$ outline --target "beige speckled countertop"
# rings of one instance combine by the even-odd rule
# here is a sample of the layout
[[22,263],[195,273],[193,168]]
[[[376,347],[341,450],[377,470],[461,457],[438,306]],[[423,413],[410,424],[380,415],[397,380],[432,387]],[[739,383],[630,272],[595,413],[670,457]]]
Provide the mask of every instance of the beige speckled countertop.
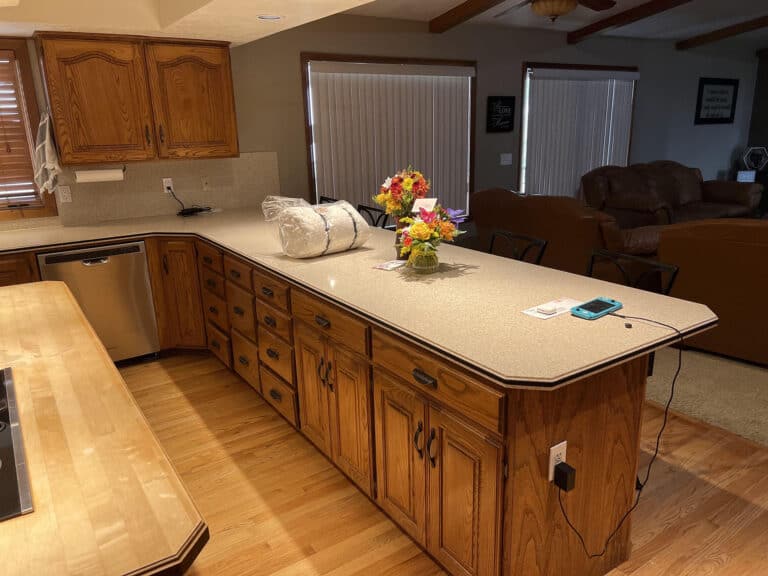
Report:
[[635,321],[629,330],[622,319],[610,317],[591,322],[564,315],[542,321],[524,314],[523,310],[559,297],[587,300],[602,295],[624,302],[624,314],[645,317],[669,324],[688,335],[714,325],[718,318],[706,306],[448,245],[440,246],[441,271],[421,277],[400,271],[378,271],[372,266],[394,258],[393,233],[377,229],[366,245],[359,250],[306,260],[293,260],[281,254],[276,225],[265,223],[259,210],[219,213],[183,219],[175,216],[118,221],[83,227],[51,227],[0,232],[0,252],[96,240],[158,233],[198,235],[269,269],[398,332],[402,332],[448,356],[504,384],[554,386],[670,343],[678,337],[666,328]]

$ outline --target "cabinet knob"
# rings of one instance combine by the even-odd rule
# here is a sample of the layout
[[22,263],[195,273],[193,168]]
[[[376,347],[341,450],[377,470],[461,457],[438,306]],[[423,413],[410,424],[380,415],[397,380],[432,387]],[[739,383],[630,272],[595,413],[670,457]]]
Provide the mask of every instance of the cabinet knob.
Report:
[[274,360],[278,360],[279,358],[279,353],[275,350],[269,347],[266,351],[268,357]]
[[169,273],[169,267],[167,255],[164,254],[162,260],[163,269],[165,274],[168,275]]
[[282,401],[282,396],[280,392],[274,389],[270,389],[269,393],[272,398],[277,401],[280,402]]
[[265,316],[264,319],[264,323],[268,326],[274,328],[276,327],[276,321],[273,317],[269,316]]
[[241,278],[241,275],[239,271],[232,269],[229,272],[229,274],[232,278],[237,279]]
[[261,288],[261,290],[262,294],[268,297],[274,297],[274,293],[273,290],[265,286]]
[[233,311],[236,315],[240,316],[244,316],[244,314],[245,310],[242,308],[238,306],[234,306]]
[[145,137],[147,145],[150,145],[151,143],[150,130],[148,125],[145,125]]
[[165,142],[164,128],[161,124],[159,127],[159,134],[160,142],[163,143]]
[[212,288],[216,286],[216,281],[210,278],[206,281],[207,286],[211,287]]
[[435,389],[437,388],[437,380],[433,377],[427,374],[423,371],[417,368],[413,368],[412,373],[413,377],[416,382],[425,386]]
[[250,363],[247,357],[241,355],[238,359],[241,365],[248,367]]
[[217,307],[213,306],[210,306],[209,308],[209,312],[211,312],[213,314],[218,314],[218,310]]
[[424,459],[424,453],[423,449],[419,444],[419,440],[424,430],[423,426],[423,422],[419,421],[413,439],[413,443],[416,450],[419,456],[419,459]]
[[221,344],[216,340],[212,340],[211,343],[211,347],[218,350],[221,348]]
[[204,263],[210,265],[213,263],[213,259],[209,256],[204,256],[203,259]]
[[323,372],[323,369],[325,362],[324,358],[321,358],[317,368],[317,371],[318,377],[322,385],[325,386],[326,384],[325,376]]
[[426,449],[429,460],[432,467],[435,468],[436,466],[436,455],[433,456],[432,452],[432,448],[434,441],[436,438],[436,432],[433,427],[430,431],[429,439],[427,443]]

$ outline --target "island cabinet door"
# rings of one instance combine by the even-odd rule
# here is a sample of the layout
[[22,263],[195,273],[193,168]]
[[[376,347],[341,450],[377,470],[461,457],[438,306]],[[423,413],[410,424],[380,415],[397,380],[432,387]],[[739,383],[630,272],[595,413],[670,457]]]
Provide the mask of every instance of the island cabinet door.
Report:
[[381,370],[374,369],[374,413],[376,440],[377,502],[403,530],[422,546],[426,545],[426,464],[427,404],[408,387],[401,384]]
[[33,253],[23,253],[0,257],[0,286],[6,286],[36,281],[40,279],[37,264]]
[[327,377],[328,369],[325,357],[325,343],[321,335],[298,322],[295,332],[295,349],[297,385],[299,399],[300,427],[301,432],[325,454],[331,457],[330,438],[330,420],[327,387]]
[[370,382],[370,367],[368,360],[346,350],[334,346],[329,342],[327,346],[327,359],[329,370],[327,384],[330,407],[332,460],[344,472],[368,495],[372,497],[372,438],[370,410],[371,397]]
[[203,348],[207,346],[206,333],[198,275],[195,245],[193,240],[170,238],[151,238],[146,243],[161,348]]
[[427,550],[456,576],[495,576],[499,574],[500,556],[499,540],[501,513],[501,449],[488,441],[484,435],[467,426],[455,418],[431,406],[429,412],[429,430],[426,441],[426,456],[428,464],[429,507]]

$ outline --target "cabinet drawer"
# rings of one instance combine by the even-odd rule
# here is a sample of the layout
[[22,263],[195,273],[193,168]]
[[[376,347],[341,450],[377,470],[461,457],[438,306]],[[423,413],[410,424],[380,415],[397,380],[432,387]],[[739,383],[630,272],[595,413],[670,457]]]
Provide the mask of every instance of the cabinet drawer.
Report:
[[253,283],[253,287],[256,297],[282,310],[288,310],[289,304],[289,284],[269,275],[254,270],[252,275]]
[[221,360],[227,367],[231,368],[231,346],[229,337],[211,323],[207,323],[207,341],[209,350]]
[[290,343],[292,342],[292,332],[291,328],[292,324],[290,316],[262,302],[257,302],[255,306],[259,325],[264,327],[285,340]]
[[251,266],[246,263],[229,256],[224,256],[224,274],[227,280],[235,283],[249,291],[251,290]]
[[226,284],[227,304],[230,324],[233,329],[254,341],[256,340],[256,326],[254,313],[253,296],[251,293],[240,288],[228,281]]
[[425,349],[412,345],[408,345],[375,328],[372,340],[373,362],[396,374],[419,390],[480,425],[495,432],[503,432],[502,427],[504,396],[501,392],[478,382],[457,368],[450,367],[447,361],[435,356]]
[[227,333],[230,328],[230,324],[227,309],[227,302],[209,290],[203,290],[203,304],[205,317],[208,322],[214,324]]
[[295,391],[288,386],[268,369],[262,366],[260,371],[262,387],[262,394],[265,400],[272,406],[295,427],[297,427],[297,403]]
[[319,330],[330,338],[342,344],[348,348],[360,354],[367,356],[369,327],[366,323],[334,306],[300,291],[294,291],[291,296],[293,317],[297,320],[301,320]]
[[223,272],[223,257],[220,251],[210,244],[199,242],[197,244],[198,257],[201,267],[207,267],[221,275]]
[[270,368],[278,375],[292,385],[294,380],[293,350],[291,346],[267,330],[259,326],[258,333],[258,339],[259,355],[261,362]]
[[222,298],[226,298],[224,279],[221,275],[213,271],[206,267],[202,267],[201,271],[201,275],[203,288],[212,292]]
[[261,392],[259,372],[258,349],[255,344],[236,332],[232,332],[231,337],[233,357],[233,366],[235,371],[257,391]]

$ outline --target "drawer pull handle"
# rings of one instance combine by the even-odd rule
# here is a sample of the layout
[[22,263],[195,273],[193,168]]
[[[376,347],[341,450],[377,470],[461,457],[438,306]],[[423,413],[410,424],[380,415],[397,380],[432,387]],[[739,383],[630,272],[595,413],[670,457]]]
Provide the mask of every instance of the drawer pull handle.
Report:
[[268,326],[274,328],[276,327],[276,321],[273,317],[269,316],[265,316],[264,319],[264,323]]
[[203,259],[204,263],[208,265],[214,264],[213,263],[213,259],[209,256],[204,256]]
[[420,384],[436,389],[437,387],[437,380],[433,377],[427,374],[418,368],[414,368],[412,372],[413,378]]
[[282,401],[282,396],[280,392],[274,389],[270,389],[269,393],[272,398],[277,401],[280,402]]
[[262,294],[266,296],[271,298],[275,296],[273,290],[265,286],[261,288],[261,290]]
[[[317,371],[318,377],[322,386],[325,386],[327,383],[325,378],[327,377],[323,374],[323,369],[325,362],[324,358],[321,358],[317,368]],[[325,373],[327,376],[327,371]]]
[[239,271],[232,269],[229,272],[229,273],[232,278],[237,279],[241,278],[241,275]]
[[269,347],[266,351],[268,357],[274,360],[278,360],[279,358],[279,353],[275,350]]
[[435,468],[436,466],[436,454],[434,457],[432,454],[432,446],[436,437],[436,433],[434,428],[430,429],[430,434],[426,449],[429,460],[432,467]]
[[327,329],[330,328],[331,324],[330,320],[324,317],[319,315],[315,315],[315,320],[316,324],[323,328]]
[[423,461],[424,455],[423,447],[422,449],[419,444],[419,440],[424,430],[423,426],[423,422],[419,421],[414,435],[413,442],[415,448],[419,456]]
[[212,340],[211,343],[211,347],[217,350],[218,350],[221,348],[221,344],[216,340]]
[[233,311],[236,315],[240,316],[244,316],[245,310],[242,308],[238,306],[234,306]]
[[209,307],[209,312],[213,314],[218,314],[219,312],[217,308],[218,307],[212,306]]
[[329,388],[330,392],[334,392],[334,385],[330,377],[330,373],[332,369],[332,364],[329,360],[326,364],[325,377],[325,381]]
[[248,367],[250,363],[247,357],[241,355],[238,359],[241,365]]
[[213,279],[209,278],[206,282],[207,286],[208,286],[212,288],[216,287],[216,281]]

